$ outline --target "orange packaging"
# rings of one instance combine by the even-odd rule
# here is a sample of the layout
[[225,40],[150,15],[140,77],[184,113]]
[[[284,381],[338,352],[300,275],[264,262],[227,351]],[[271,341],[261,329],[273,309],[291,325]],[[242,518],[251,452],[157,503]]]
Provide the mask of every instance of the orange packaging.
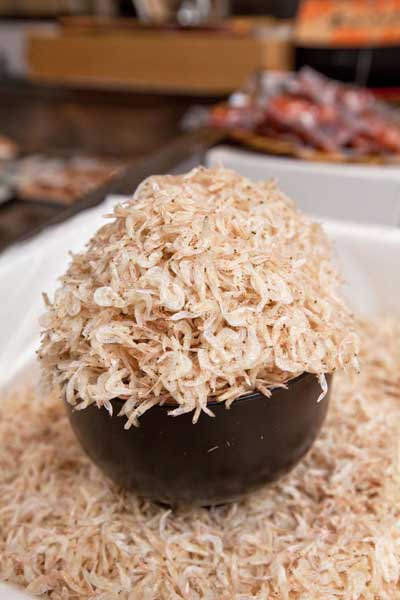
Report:
[[396,46],[400,44],[400,0],[303,0],[300,5],[295,28],[295,40],[297,45],[305,47],[353,47],[368,46],[372,47],[390,45]]

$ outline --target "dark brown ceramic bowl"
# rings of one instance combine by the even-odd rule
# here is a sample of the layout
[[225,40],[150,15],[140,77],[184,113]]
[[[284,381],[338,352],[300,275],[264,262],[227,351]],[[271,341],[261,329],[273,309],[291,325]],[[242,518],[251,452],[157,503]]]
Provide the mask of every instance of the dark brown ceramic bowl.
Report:
[[[263,485],[274,481],[294,467],[312,445],[326,416],[330,392],[318,404],[317,399],[321,390],[315,375],[304,374],[289,382],[287,389],[275,388],[270,399],[258,392],[249,394],[234,401],[228,411],[223,403],[210,402],[210,406],[215,414],[215,419],[203,413],[196,424],[192,424],[192,413],[171,418],[167,413],[171,406],[154,406],[140,418],[140,426],[124,430],[125,418],[116,416],[122,404],[120,399],[113,400],[114,414],[111,418],[106,410],[92,405],[79,412],[66,403],[68,415],[73,429],[82,446],[95,464],[108,476],[122,486],[159,502],[174,505],[178,503],[193,503],[201,505],[212,505],[230,502]],[[331,381],[328,377],[329,392]]]

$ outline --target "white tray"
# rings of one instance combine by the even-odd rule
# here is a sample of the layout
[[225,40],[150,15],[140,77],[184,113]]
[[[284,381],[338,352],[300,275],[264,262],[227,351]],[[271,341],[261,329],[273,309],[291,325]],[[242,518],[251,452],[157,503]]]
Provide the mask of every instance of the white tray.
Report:
[[[33,362],[39,339],[38,317],[43,312],[42,291],[53,292],[56,285],[56,279],[66,267],[69,250],[78,251],[101,224],[103,214],[108,213],[116,198],[110,198],[104,203],[44,232],[34,239],[12,248],[0,257],[0,292],[2,300],[2,323],[0,329],[0,385],[7,383],[16,376],[19,370],[27,368]],[[393,312],[400,313],[400,270],[397,265],[400,254],[400,229],[378,226],[366,226],[340,222],[326,221],[323,226],[334,242],[337,260],[348,282],[344,291],[354,310],[366,316],[375,314]],[[9,587],[0,584],[0,600],[28,600],[29,596],[19,592],[12,592]]]
[[400,226],[400,167],[386,166],[330,164],[310,162],[287,158],[272,157],[226,146],[219,146],[210,150],[205,157],[207,166],[221,165],[233,169],[254,180],[276,178],[282,190],[295,200],[299,207],[305,212],[326,218],[366,223]]

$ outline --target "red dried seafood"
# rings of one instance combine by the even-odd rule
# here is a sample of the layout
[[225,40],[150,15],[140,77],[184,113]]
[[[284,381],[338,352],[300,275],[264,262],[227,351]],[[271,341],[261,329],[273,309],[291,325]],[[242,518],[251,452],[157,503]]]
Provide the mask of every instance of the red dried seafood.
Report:
[[238,104],[236,95],[225,105],[216,107],[211,111],[210,125],[240,134],[241,139],[246,140],[245,132],[273,140],[290,142],[294,154],[301,154],[300,150],[308,149],[353,157],[396,155],[400,154],[400,124],[389,110],[377,101],[367,89],[341,83],[327,78],[309,68],[304,68],[296,74],[292,74],[269,83],[267,78],[255,94],[242,94]]

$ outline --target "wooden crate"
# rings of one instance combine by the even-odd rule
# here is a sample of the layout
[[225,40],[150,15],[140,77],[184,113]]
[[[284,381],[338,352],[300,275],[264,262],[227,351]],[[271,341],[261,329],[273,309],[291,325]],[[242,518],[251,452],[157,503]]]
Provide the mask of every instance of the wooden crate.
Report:
[[31,33],[28,42],[28,61],[30,75],[33,79],[71,84],[105,86],[117,86],[145,90],[183,92],[195,94],[226,94],[238,88],[255,70],[265,68],[291,68],[287,41],[253,34],[252,31],[170,31],[156,31],[147,29],[111,26],[85,27],[81,22],[72,26],[60,28],[59,32],[47,33]]

